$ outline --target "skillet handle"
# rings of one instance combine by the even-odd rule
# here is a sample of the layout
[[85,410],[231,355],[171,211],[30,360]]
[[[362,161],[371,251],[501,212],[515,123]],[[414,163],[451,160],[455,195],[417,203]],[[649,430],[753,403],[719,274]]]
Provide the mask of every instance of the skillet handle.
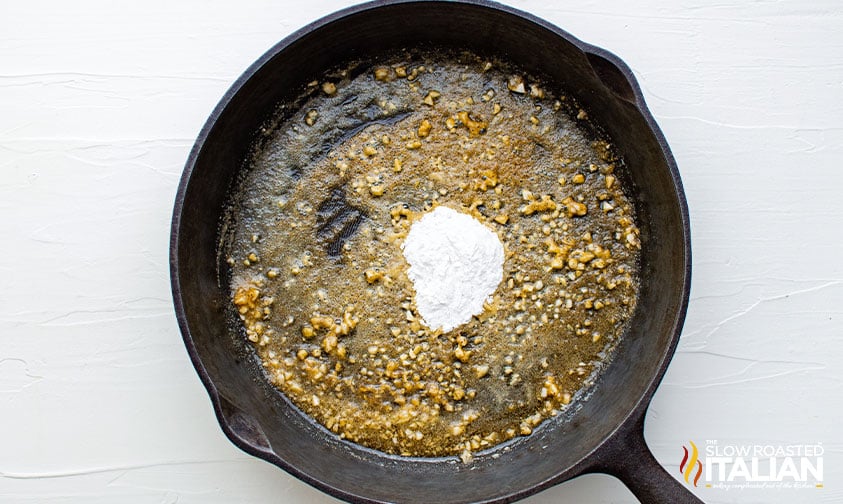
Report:
[[236,445],[249,453],[262,452],[271,452],[271,446],[260,424],[250,415],[244,412],[223,396],[219,396],[216,411],[219,422],[226,436]]
[[639,420],[625,423],[598,451],[595,464],[591,468],[591,472],[603,472],[617,477],[629,488],[642,504],[703,504],[703,501],[696,496],[682,483],[669,474],[657,461],[647,446],[643,434],[643,413]]
[[586,57],[594,73],[603,84],[614,94],[618,97],[631,103],[636,103],[636,98],[633,83],[635,80],[631,70],[628,66],[615,56],[607,51],[597,48],[585,51]]

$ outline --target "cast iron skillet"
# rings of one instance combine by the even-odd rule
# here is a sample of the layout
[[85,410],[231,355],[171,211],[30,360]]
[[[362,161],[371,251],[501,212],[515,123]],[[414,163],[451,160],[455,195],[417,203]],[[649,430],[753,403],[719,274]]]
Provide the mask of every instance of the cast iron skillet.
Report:
[[[701,502],[658,464],[642,439],[645,411],[675,349],[687,307],[690,282],[690,237],[687,207],[675,162],[629,68],[613,54],[582,42],[551,24],[512,8],[482,0],[452,2],[395,0],[373,2],[345,9],[313,23],[283,40],[252,65],[226,93],[201,131],[187,162],[177,194],[172,224],[170,267],[175,309],[189,355],[210,396],[223,431],[240,449],[270,462],[330,495],[354,502],[511,502],[587,472],[601,472],[618,476],[642,502],[679,503]],[[587,400],[575,402],[564,414],[493,454],[480,454],[468,465],[452,459],[417,459],[389,456],[342,441],[308,419],[262,377],[255,357],[225,321],[229,292],[219,273],[226,268],[218,254],[220,221],[231,187],[259,128],[279,103],[288,103],[325,70],[354,58],[368,58],[392,49],[429,45],[470,49],[480,54],[500,55],[536,75],[540,75],[575,97],[613,140],[626,162],[626,171],[640,220],[642,244],[642,282],[637,309],[610,366],[604,371]]]

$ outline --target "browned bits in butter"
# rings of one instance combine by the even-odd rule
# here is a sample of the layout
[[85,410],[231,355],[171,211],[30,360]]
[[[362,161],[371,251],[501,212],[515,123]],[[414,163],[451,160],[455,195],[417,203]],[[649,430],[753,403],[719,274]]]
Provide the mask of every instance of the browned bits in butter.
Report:
[[373,73],[374,77],[377,81],[386,82],[394,78],[393,70],[388,67],[376,67]]
[[472,119],[467,111],[458,111],[457,116],[462,125],[464,125],[468,130],[471,136],[477,136],[486,131],[487,124],[485,122]]
[[435,102],[441,95],[440,91],[432,90],[427,93],[427,94],[423,100],[423,103],[431,107],[435,105]]
[[367,283],[371,284],[376,282],[384,277],[384,273],[382,271],[374,269],[369,269],[364,272],[365,278]]
[[580,202],[576,201],[572,197],[567,197],[562,200],[562,204],[566,207],[567,213],[569,217],[574,216],[583,216],[587,214],[587,209],[586,205]]
[[421,138],[427,137],[432,129],[432,125],[428,119],[424,119],[419,126],[417,132],[418,136]]
[[557,204],[552,199],[550,195],[543,195],[541,200],[533,200],[523,207],[522,212],[526,215],[531,215],[537,212],[549,211],[556,210]]
[[507,84],[507,88],[512,92],[520,94],[524,94],[526,91],[525,85],[523,77],[517,75],[513,75],[508,79]]
[[251,342],[266,345],[274,331],[268,328],[264,321],[271,313],[270,307],[273,302],[273,298],[269,297],[262,297],[259,289],[253,285],[245,286],[241,285],[235,289],[232,300],[237,310],[239,317],[244,323],[247,337]]
[[322,85],[322,90],[325,94],[329,96],[334,96],[332,95],[336,94],[337,89],[335,84],[330,82],[324,82]]
[[[633,207],[623,190],[624,161],[607,140],[589,138],[577,124],[589,119],[573,98],[554,94],[551,87],[507,63],[462,54],[450,59],[413,52],[366,67],[337,72],[309,86],[296,120],[280,120],[262,149],[255,151],[230,218],[235,235],[222,253],[231,269],[231,311],[241,320],[244,336],[260,358],[266,377],[301,409],[339,437],[393,454],[412,456],[454,456],[470,464],[476,452],[543,428],[542,421],[559,414],[599,377],[597,372],[618,342],[635,307],[641,238]],[[497,233],[505,248],[504,277],[493,296],[471,321],[447,333],[427,327],[417,310],[401,247],[414,221],[441,204],[469,214]]]

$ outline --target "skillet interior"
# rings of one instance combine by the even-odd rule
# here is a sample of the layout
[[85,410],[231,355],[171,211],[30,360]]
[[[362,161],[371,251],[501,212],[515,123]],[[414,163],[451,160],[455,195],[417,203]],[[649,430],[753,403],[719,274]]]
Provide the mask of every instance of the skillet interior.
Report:
[[[242,448],[341,498],[356,500],[417,502],[459,502],[517,498],[588,470],[587,456],[612,435],[642,400],[647,403],[675,346],[687,296],[687,225],[674,165],[635,88],[610,60],[614,58],[540,21],[511,14],[507,8],[487,3],[389,2],[370,4],[336,14],[298,32],[272,49],[245,73],[224,98],[200,134],[184,173],[174,216],[171,263],[176,306],[188,350],[212,398],[224,431]],[[642,241],[641,287],[636,312],[610,366],[603,372],[590,397],[506,449],[464,465],[453,459],[416,460],[387,456],[339,440],[309,421],[261,377],[256,360],[241,339],[233,337],[224,316],[229,288],[218,279],[219,225],[228,193],[259,127],[279,103],[291,102],[310,80],[346,61],[400,48],[427,44],[468,49],[479,54],[498,55],[537,75],[543,76],[583,104],[592,119],[604,129],[625,159],[631,198],[636,202]]]

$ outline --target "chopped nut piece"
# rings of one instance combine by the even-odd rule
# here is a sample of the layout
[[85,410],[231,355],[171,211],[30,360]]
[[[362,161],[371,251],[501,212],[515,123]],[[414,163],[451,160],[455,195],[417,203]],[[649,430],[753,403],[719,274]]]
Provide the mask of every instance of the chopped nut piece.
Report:
[[333,319],[329,317],[325,316],[315,316],[310,319],[311,325],[316,329],[324,329],[333,327],[334,323]]
[[379,197],[383,195],[385,191],[384,185],[380,184],[377,184],[370,186],[369,190],[371,195],[375,197]]
[[418,128],[417,134],[421,138],[427,137],[431,131],[432,125],[427,119],[424,119]]
[[257,288],[249,286],[251,287],[239,287],[235,292],[233,299],[234,304],[238,306],[252,308],[256,306],[256,302],[261,293]]
[[577,216],[583,216],[587,214],[587,208],[585,204],[576,201],[570,197],[566,197],[562,202],[563,205],[565,205],[568,217]]
[[336,348],[338,343],[338,339],[336,334],[330,331],[323,339],[321,345],[322,348],[325,352],[330,353]]
[[406,148],[412,150],[418,149],[422,146],[421,142],[418,140],[412,140],[406,144]]
[[412,216],[413,212],[405,205],[400,205],[394,207],[390,209],[390,213],[391,217],[395,222],[401,219],[401,217],[408,218]]
[[477,136],[483,133],[485,133],[487,125],[484,121],[476,121],[470,118],[469,113],[465,111],[461,111],[456,114],[462,124],[468,129],[471,136]]
[[520,94],[525,94],[526,92],[525,86],[524,82],[523,77],[516,75],[512,75],[507,82],[507,86],[510,91]]
[[421,73],[425,71],[425,67],[424,66],[420,66],[412,69],[406,78],[410,81],[414,81],[418,76]]
[[531,215],[536,212],[549,211],[556,210],[557,206],[555,202],[552,200],[550,195],[543,195],[541,201],[535,200],[530,202],[530,203],[523,207],[521,211],[526,215]]
[[437,91],[433,90],[432,90],[427,93],[427,94],[423,100],[423,103],[430,106],[434,106],[436,99],[438,99],[441,95],[441,93]]
[[581,184],[585,182],[585,178],[583,174],[579,173],[576,173],[572,178],[572,182],[575,184]]
[[454,351],[454,356],[459,360],[462,362],[468,362],[472,352],[463,350],[461,347],[457,347]]
[[587,119],[588,115],[587,114],[583,109],[580,109],[577,114],[576,118],[580,120],[584,120]]
[[315,123],[317,119],[319,114],[316,110],[309,110],[305,116],[305,123],[309,126],[313,126]]
[[379,67],[374,70],[374,76],[377,81],[385,82],[393,79],[393,72],[391,68],[387,67]]
[[494,170],[484,170],[480,172],[482,179],[475,184],[475,189],[481,191],[485,191],[498,185],[498,173]]
[[502,225],[506,225],[510,217],[506,214],[499,214],[494,217],[494,221]]
[[640,248],[640,241],[635,233],[631,232],[626,235],[626,242],[632,246],[636,248]]
[[367,283],[371,284],[376,282],[384,277],[384,273],[382,271],[373,269],[367,269],[364,274]]
[[324,82],[322,85],[322,90],[326,95],[331,96],[335,94],[337,90],[336,86],[334,83],[328,82]]

